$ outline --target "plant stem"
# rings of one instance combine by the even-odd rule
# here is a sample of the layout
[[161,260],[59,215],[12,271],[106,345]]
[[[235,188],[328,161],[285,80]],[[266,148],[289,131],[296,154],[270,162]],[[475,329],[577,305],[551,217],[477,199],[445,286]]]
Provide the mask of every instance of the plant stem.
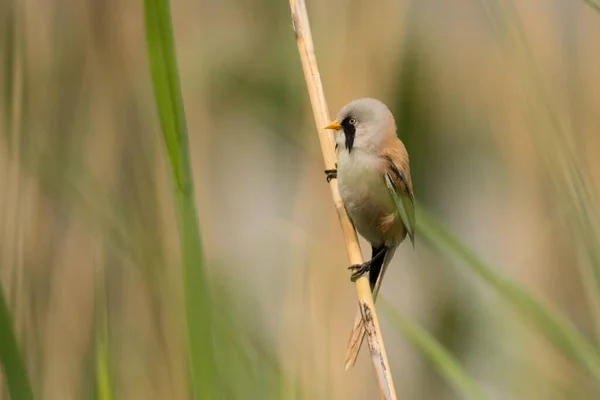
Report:
[[[293,24],[302,65],[307,85],[314,117],[317,128],[326,169],[335,169],[336,163],[336,157],[332,136],[323,128],[329,121],[328,109],[320,76],[318,69],[306,7],[304,0],[290,0]],[[396,395],[378,320],[367,276],[364,275],[355,281],[359,305],[365,325],[371,358],[375,370],[381,397],[385,399],[396,399]],[[348,217],[338,190],[337,180],[333,179],[330,183],[331,194],[338,214],[349,258],[351,264],[362,264],[363,260],[355,229]]]

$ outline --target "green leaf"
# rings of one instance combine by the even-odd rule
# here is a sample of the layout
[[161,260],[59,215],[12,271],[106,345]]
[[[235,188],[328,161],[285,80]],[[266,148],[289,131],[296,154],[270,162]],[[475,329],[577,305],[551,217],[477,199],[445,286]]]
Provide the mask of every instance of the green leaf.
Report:
[[600,359],[597,349],[574,327],[572,323],[559,313],[547,307],[520,285],[504,276],[495,268],[487,263],[475,252],[458,239],[455,235],[421,207],[417,207],[417,230],[439,251],[448,257],[456,260],[471,273],[475,274],[494,289],[505,300],[516,308],[544,334],[568,358],[577,364],[584,367],[597,378],[600,379]]
[[476,400],[485,400],[487,397],[476,382],[471,378],[454,356],[450,353],[432,336],[424,329],[420,326],[404,316],[396,309],[384,298],[380,298],[379,305],[386,316],[390,321],[399,334],[403,335],[410,343],[414,347],[423,355],[440,374],[458,393],[462,393],[466,398]]
[[23,358],[20,352],[11,317],[6,301],[2,285],[0,285],[0,363],[6,382],[11,400],[33,400],[34,398],[28,375]]
[[169,4],[168,0],[144,0],[146,38],[152,82],[164,141],[171,168],[175,194],[180,235],[187,338],[188,338],[189,360],[193,398],[204,399],[216,398],[215,393],[216,382],[214,377],[215,363],[213,352],[209,288],[206,280],[202,249],[195,202],[188,144],[187,131],[179,81]]

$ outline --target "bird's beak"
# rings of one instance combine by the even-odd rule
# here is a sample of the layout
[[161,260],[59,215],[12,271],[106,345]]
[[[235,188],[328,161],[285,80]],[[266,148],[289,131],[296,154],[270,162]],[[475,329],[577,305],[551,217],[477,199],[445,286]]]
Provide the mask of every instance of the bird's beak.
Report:
[[342,125],[335,121],[332,122],[323,128],[326,129],[338,130],[342,129]]

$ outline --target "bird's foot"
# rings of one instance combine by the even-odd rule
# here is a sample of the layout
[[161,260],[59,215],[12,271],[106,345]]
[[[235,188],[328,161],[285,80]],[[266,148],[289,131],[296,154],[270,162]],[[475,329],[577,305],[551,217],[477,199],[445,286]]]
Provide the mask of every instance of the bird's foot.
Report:
[[327,182],[329,183],[332,179],[336,179],[337,177],[337,162],[335,165],[336,169],[328,169],[324,171],[327,177]]
[[347,268],[353,271],[353,272],[351,276],[351,281],[354,282],[364,274],[370,271],[371,265],[371,261],[367,261],[362,264],[358,264],[352,265],[351,266]]
[[333,179],[336,179],[337,177],[337,169],[329,169],[324,171],[327,177],[326,179],[328,183]]

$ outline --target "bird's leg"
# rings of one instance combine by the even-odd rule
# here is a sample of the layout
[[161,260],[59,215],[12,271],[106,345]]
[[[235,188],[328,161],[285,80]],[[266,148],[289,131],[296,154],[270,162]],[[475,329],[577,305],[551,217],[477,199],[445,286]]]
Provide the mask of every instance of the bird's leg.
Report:
[[[324,171],[327,177],[327,179],[326,177],[328,183],[333,179],[337,178],[337,169],[336,169],[328,169]],[[336,164],[336,168],[337,168],[337,162]]]
[[352,265],[347,268],[354,271],[351,277],[351,281],[354,282],[361,276],[365,273],[370,271],[371,266],[373,262],[384,256],[388,248],[383,247],[379,252],[368,261],[362,264],[358,264]]

